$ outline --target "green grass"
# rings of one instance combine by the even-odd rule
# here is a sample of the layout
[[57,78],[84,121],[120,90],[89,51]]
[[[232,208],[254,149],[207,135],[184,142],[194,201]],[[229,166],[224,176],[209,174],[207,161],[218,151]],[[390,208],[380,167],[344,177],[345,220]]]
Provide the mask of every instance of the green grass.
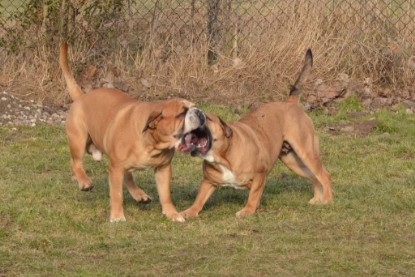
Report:
[[[92,192],[80,192],[69,171],[69,155],[63,128],[47,126],[32,128],[20,127],[16,130],[0,126],[0,276],[415,276],[415,117],[402,112],[394,113],[383,110],[367,116],[378,119],[379,127],[366,138],[356,138],[347,134],[335,136],[326,133],[327,124],[357,120],[346,117],[346,113],[331,117],[317,113],[311,114],[320,138],[323,160],[332,176],[335,199],[334,205],[311,207],[307,203],[313,192],[307,182],[291,173],[279,163],[269,177],[259,210],[254,216],[237,220],[234,215],[245,204],[247,192],[224,188],[218,190],[207,204],[198,219],[188,221],[183,224],[171,222],[162,216],[151,171],[136,172],[136,179],[142,188],[155,199],[150,205],[136,205],[126,190],[124,205],[127,223],[109,224],[109,201],[106,162],[94,163],[90,157],[86,157],[86,168],[96,184]],[[194,199],[201,176],[201,161],[178,153],[174,160],[174,176],[172,182],[172,196],[179,211],[188,207]],[[205,110],[217,113],[227,120],[239,118],[223,106],[202,105]]]

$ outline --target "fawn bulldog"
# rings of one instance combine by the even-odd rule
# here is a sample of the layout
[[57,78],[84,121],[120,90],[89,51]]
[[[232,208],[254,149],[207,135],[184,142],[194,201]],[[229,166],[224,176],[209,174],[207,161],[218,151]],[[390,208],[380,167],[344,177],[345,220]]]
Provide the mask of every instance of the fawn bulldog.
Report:
[[90,190],[93,186],[91,180],[86,174],[83,167],[83,157],[86,151],[91,154],[94,160],[100,160],[103,152],[109,157],[109,181],[111,210],[110,215],[110,222],[125,221],[123,209],[123,181],[134,199],[138,202],[150,202],[151,198],[142,190],[135,185],[132,172],[141,169],[153,168],[155,173],[155,179],[163,214],[175,221],[184,222],[184,217],[177,212],[172,202],[170,194],[171,162],[175,148],[180,147],[183,135],[202,126],[206,120],[205,115],[190,102],[182,99],[178,99],[156,102],[139,102],[117,89],[103,88],[94,89],[85,95],[76,82],[68,65],[67,57],[68,47],[66,43],[61,43],[60,48],[60,65],[71,97],[73,101],[66,120],[66,131],[71,157],[71,169],[78,183],[81,190]]
[[257,208],[264,189],[266,177],[272,169],[277,159],[281,160],[285,165],[297,174],[310,180],[314,188],[314,197],[308,202],[311,204],[332,202],[332,191],[329,174],[322,164],[320,159],[318,138],[316,137],[311,119],[306,114],[299,105],[299,96],[301,92],[301,85],[307,78],[311,69],[313,60],[311,50],[307,50],[304,65],[298,78],[291,90],[287,101],[268,103],[250,112],[237,122],[226,123],[217,116],[207,114],[207,121],[205,125],[184,135],[179,150],[185,152],[190,152],[192,156],[199,156],[204,159],[203,166],[203,179],[194,203],[191,207],[180,213],[186,218],[198,216],[205,203],[215,190],[217,186],[231,186],[235,188],[250,190],[246,206],[236,213],[237,217],[253,214]]

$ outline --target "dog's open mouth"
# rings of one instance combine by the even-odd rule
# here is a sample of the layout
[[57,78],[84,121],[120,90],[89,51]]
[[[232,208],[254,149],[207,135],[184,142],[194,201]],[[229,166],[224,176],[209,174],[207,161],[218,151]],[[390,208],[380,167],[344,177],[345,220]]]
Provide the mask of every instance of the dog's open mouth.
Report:
[[199,155],[197,154],[206,155],[211,147],[211,135],[209,129],[206,125],[202,125],[202,126],[183,135],[183,137],[177,149],[182,152],[189,152],[193,156]]

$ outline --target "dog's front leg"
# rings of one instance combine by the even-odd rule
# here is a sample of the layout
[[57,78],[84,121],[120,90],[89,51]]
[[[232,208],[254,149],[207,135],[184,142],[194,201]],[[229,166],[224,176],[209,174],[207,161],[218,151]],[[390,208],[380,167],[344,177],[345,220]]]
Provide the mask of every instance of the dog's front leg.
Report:
[[260,199],[264,190],[265,184],[265,175],[263,174],[258,174],[253,180],[251,186],[246,206],[241,210],[236,213],[236,217],[241,217],[253,214],[256,210],[259,205]]
[[123,210],[123,181],[124,169],[118,166],[110,165],[109,170],[109,175],[110,197],[110,203],[111,209],[110,222],[117,222],[126,221]]
[[171,198],[170,187],[170,183],[172,172],[171,164],[166,166],[155,168],[155,176],[156,184],[162,208],[162,213],[170,219],[174,221],[183,222],[185,221],[184,217],[178,213],[172,202]]
[[200,184],[199,190],[195,200],[192,206],[185,210],[180,213],[182,215],[186,218],[196,217],[202,209],[207,200],[208,200],[214,191],[215,191],[216,187],[209,182],[205,180]]

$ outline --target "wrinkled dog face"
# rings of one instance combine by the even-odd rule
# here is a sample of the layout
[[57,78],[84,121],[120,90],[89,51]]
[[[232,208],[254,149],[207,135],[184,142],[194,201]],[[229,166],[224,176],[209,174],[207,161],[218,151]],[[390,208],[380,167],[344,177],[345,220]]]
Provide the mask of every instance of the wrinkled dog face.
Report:
[[204,125],[206,121],[206,117],[202,111],[195,107],[194,103],[184,100],[169,100],[171,101],[166,101],[161,111],[156,111],[151,114],[143,131],[143,133],[148,131],[152,132],[152,137],[164,148],[180,148],[181,143],[185,134],[195,130]]

